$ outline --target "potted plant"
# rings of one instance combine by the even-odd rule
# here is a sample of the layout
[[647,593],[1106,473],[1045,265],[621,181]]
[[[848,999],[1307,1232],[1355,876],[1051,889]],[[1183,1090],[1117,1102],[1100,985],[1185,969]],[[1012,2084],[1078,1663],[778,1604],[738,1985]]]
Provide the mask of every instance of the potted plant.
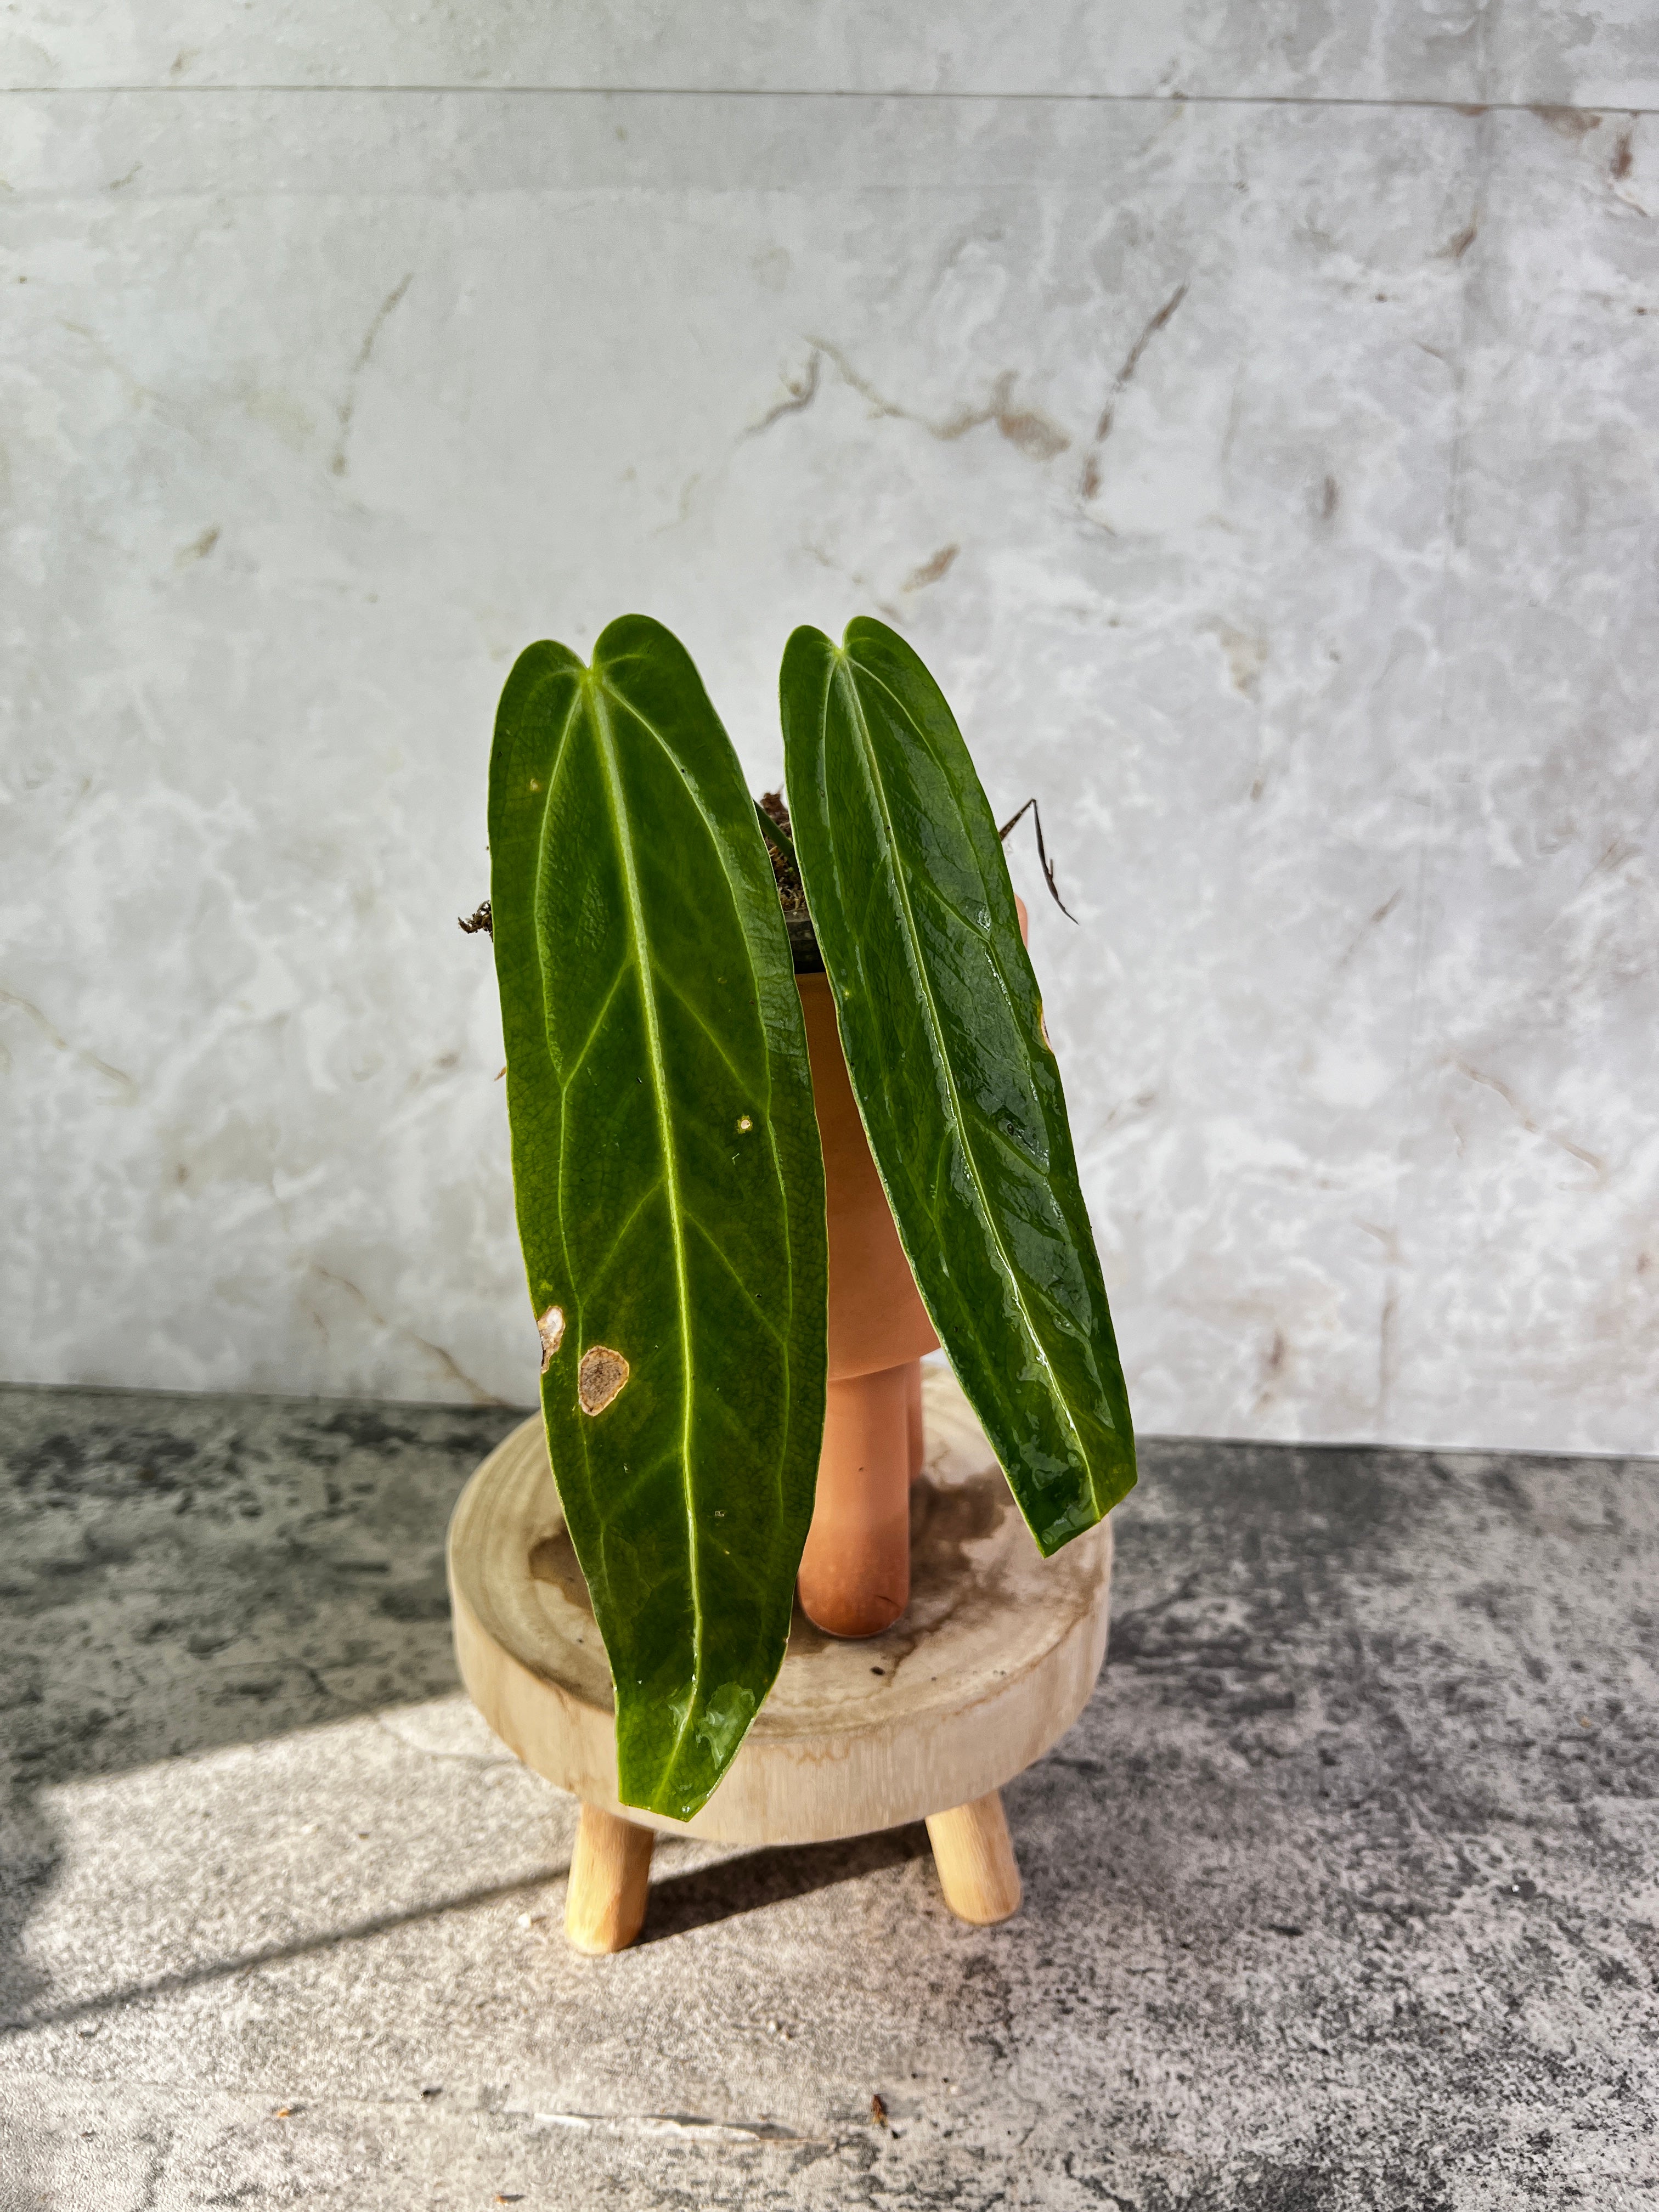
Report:
[[605,630],[588,665],[561,644],[532,645],[514,666],[500,705],[489,775],[490,918],[503,1015],[515,1206],[541,1354],[547,1451],[613,1679],[619,1802],[684,1821],[716,1790],[781,1667],[796,1588],[819,1625],[853,1636],[885,1626],[905,1602],[905,1485],[915,1455],[915,1361],[941,1343],[1045,1558],[1103,1517],[1135,1480],[1129,1410],[1055,1066],[996,826],[949,707],[916,653],[882,623],[854,621],[840,646],[805,628],[789,639],[781,679],[787,798],[757,803],[688,653],[660,624],[630,615]]

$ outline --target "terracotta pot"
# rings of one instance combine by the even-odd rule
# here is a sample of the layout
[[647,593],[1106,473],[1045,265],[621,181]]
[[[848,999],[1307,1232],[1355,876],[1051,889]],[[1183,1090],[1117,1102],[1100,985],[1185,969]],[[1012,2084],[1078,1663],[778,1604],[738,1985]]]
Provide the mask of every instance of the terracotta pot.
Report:
[[[825,1172],[828,1224],[828,1386],[825,1424],[814,1512],[799,1574],[802,1608],[817,1626],[836,1636],[856,1638],[880,1633],[903,1613],[909,1596],[909,1487],[923,1460],[920,1358],[939,1343],[918,1293],[868,1145],[848,1078],[827,977],[799,975]],[[1018,902],[1023,935],[1026,909]]]
[[799,1589],[803,1608],[818,1627],[842,1637],[878,1634],[903,1613],[909,1589],[908,1492],[912,1460],[921,1462],[919,1358],[939,1342],[916,1290],[869,1147],[848,1079],[827,978],[821,974],[797,976],[804,1011],[825,1172],[828,1228],[828,1383],[825,1425],[814,1514],[801,1565]]

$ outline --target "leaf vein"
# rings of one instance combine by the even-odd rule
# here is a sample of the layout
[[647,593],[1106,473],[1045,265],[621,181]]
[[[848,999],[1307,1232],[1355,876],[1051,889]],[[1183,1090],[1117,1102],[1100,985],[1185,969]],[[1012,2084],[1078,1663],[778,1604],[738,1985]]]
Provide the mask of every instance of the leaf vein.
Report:
[[[667,1101],[667,1082],[652,972],[646,953],[646,930],[638,871],[605,686],[596,679],[591,684],[595,727],[617,837],[635,959],[640,971],[647,1048],[662,1150],[684,1371],[680,1466],[687,1526],[688,1574],[692,1610],[693,1682],[700,1686],[703,1673],[705,1628],[699,1560],[696,1506],[691,1459],[691,1378],[696,1368],[690,1326],[690,1297],[678,1161]],[[678,1756],[698,1702],[695,1692],[687,1704],[667,1765]]]
[[694,1212],[688,1212],[687,1218],[698,1231],[769,1336],[781,1346],[787,1344],[787,1339],[765,1311],[711,1229]]

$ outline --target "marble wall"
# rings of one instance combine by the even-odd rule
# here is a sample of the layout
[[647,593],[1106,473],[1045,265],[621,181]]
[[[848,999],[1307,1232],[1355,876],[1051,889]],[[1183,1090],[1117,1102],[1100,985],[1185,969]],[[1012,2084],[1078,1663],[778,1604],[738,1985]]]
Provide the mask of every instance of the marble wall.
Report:
[[777,774],[775,670],[788,629],[874,610],[905,630],[945,682],[999,808],[1038,793],[1075,929],[1043,901],[1030,846],[1015,849],[1140,1425],[1158,1431],[1653,1452],[1659,1384],[1659,747],[1653,738],[1659,519],[1659,15],[1645,5],[1402,4],[958,7],[351,6],[20,1],[0,27],[0,532],[1,1372],[27,1379],[527,1401],[536,1353],[514,1243],[489,951],[454,927],[486,887],[482,790],[495,695],[517,649],[550,633],[582,648],[616,611],[655,612],[691,647],[757,786]]

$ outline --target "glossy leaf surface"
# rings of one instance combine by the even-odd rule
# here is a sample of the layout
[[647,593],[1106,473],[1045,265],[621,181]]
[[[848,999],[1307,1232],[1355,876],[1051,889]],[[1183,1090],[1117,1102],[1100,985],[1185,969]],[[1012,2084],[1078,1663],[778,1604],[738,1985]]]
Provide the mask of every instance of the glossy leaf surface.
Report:
[[1134,1452],[1127,1400],[1056,1067],[994,821],[964,744],[939,689],[912,648],[881,623],[855,620],[839,649],[817,630],[798,629],[786,649],[781,687],[788,796],[797,858],[833,994],[853,1087],[915,1281],[944,1346],[1045,1555],[1094,1522],[1134,1484]]
[[612,1670],[623,1801],[688,1819],[723,1773],[781,1664],[814,1490],[825,1394],[825,1223],[823,1175],[803,1022],[771,866],[739,765],[687,653],[660,624],[629,616],[605,630],[588,669],[562,645],[532,645],[511,672],[498,713],[490,776],[491,906],[505,1033],[515,1200],[531,1297],[548,1352],[541,1389],[551,1462]]

